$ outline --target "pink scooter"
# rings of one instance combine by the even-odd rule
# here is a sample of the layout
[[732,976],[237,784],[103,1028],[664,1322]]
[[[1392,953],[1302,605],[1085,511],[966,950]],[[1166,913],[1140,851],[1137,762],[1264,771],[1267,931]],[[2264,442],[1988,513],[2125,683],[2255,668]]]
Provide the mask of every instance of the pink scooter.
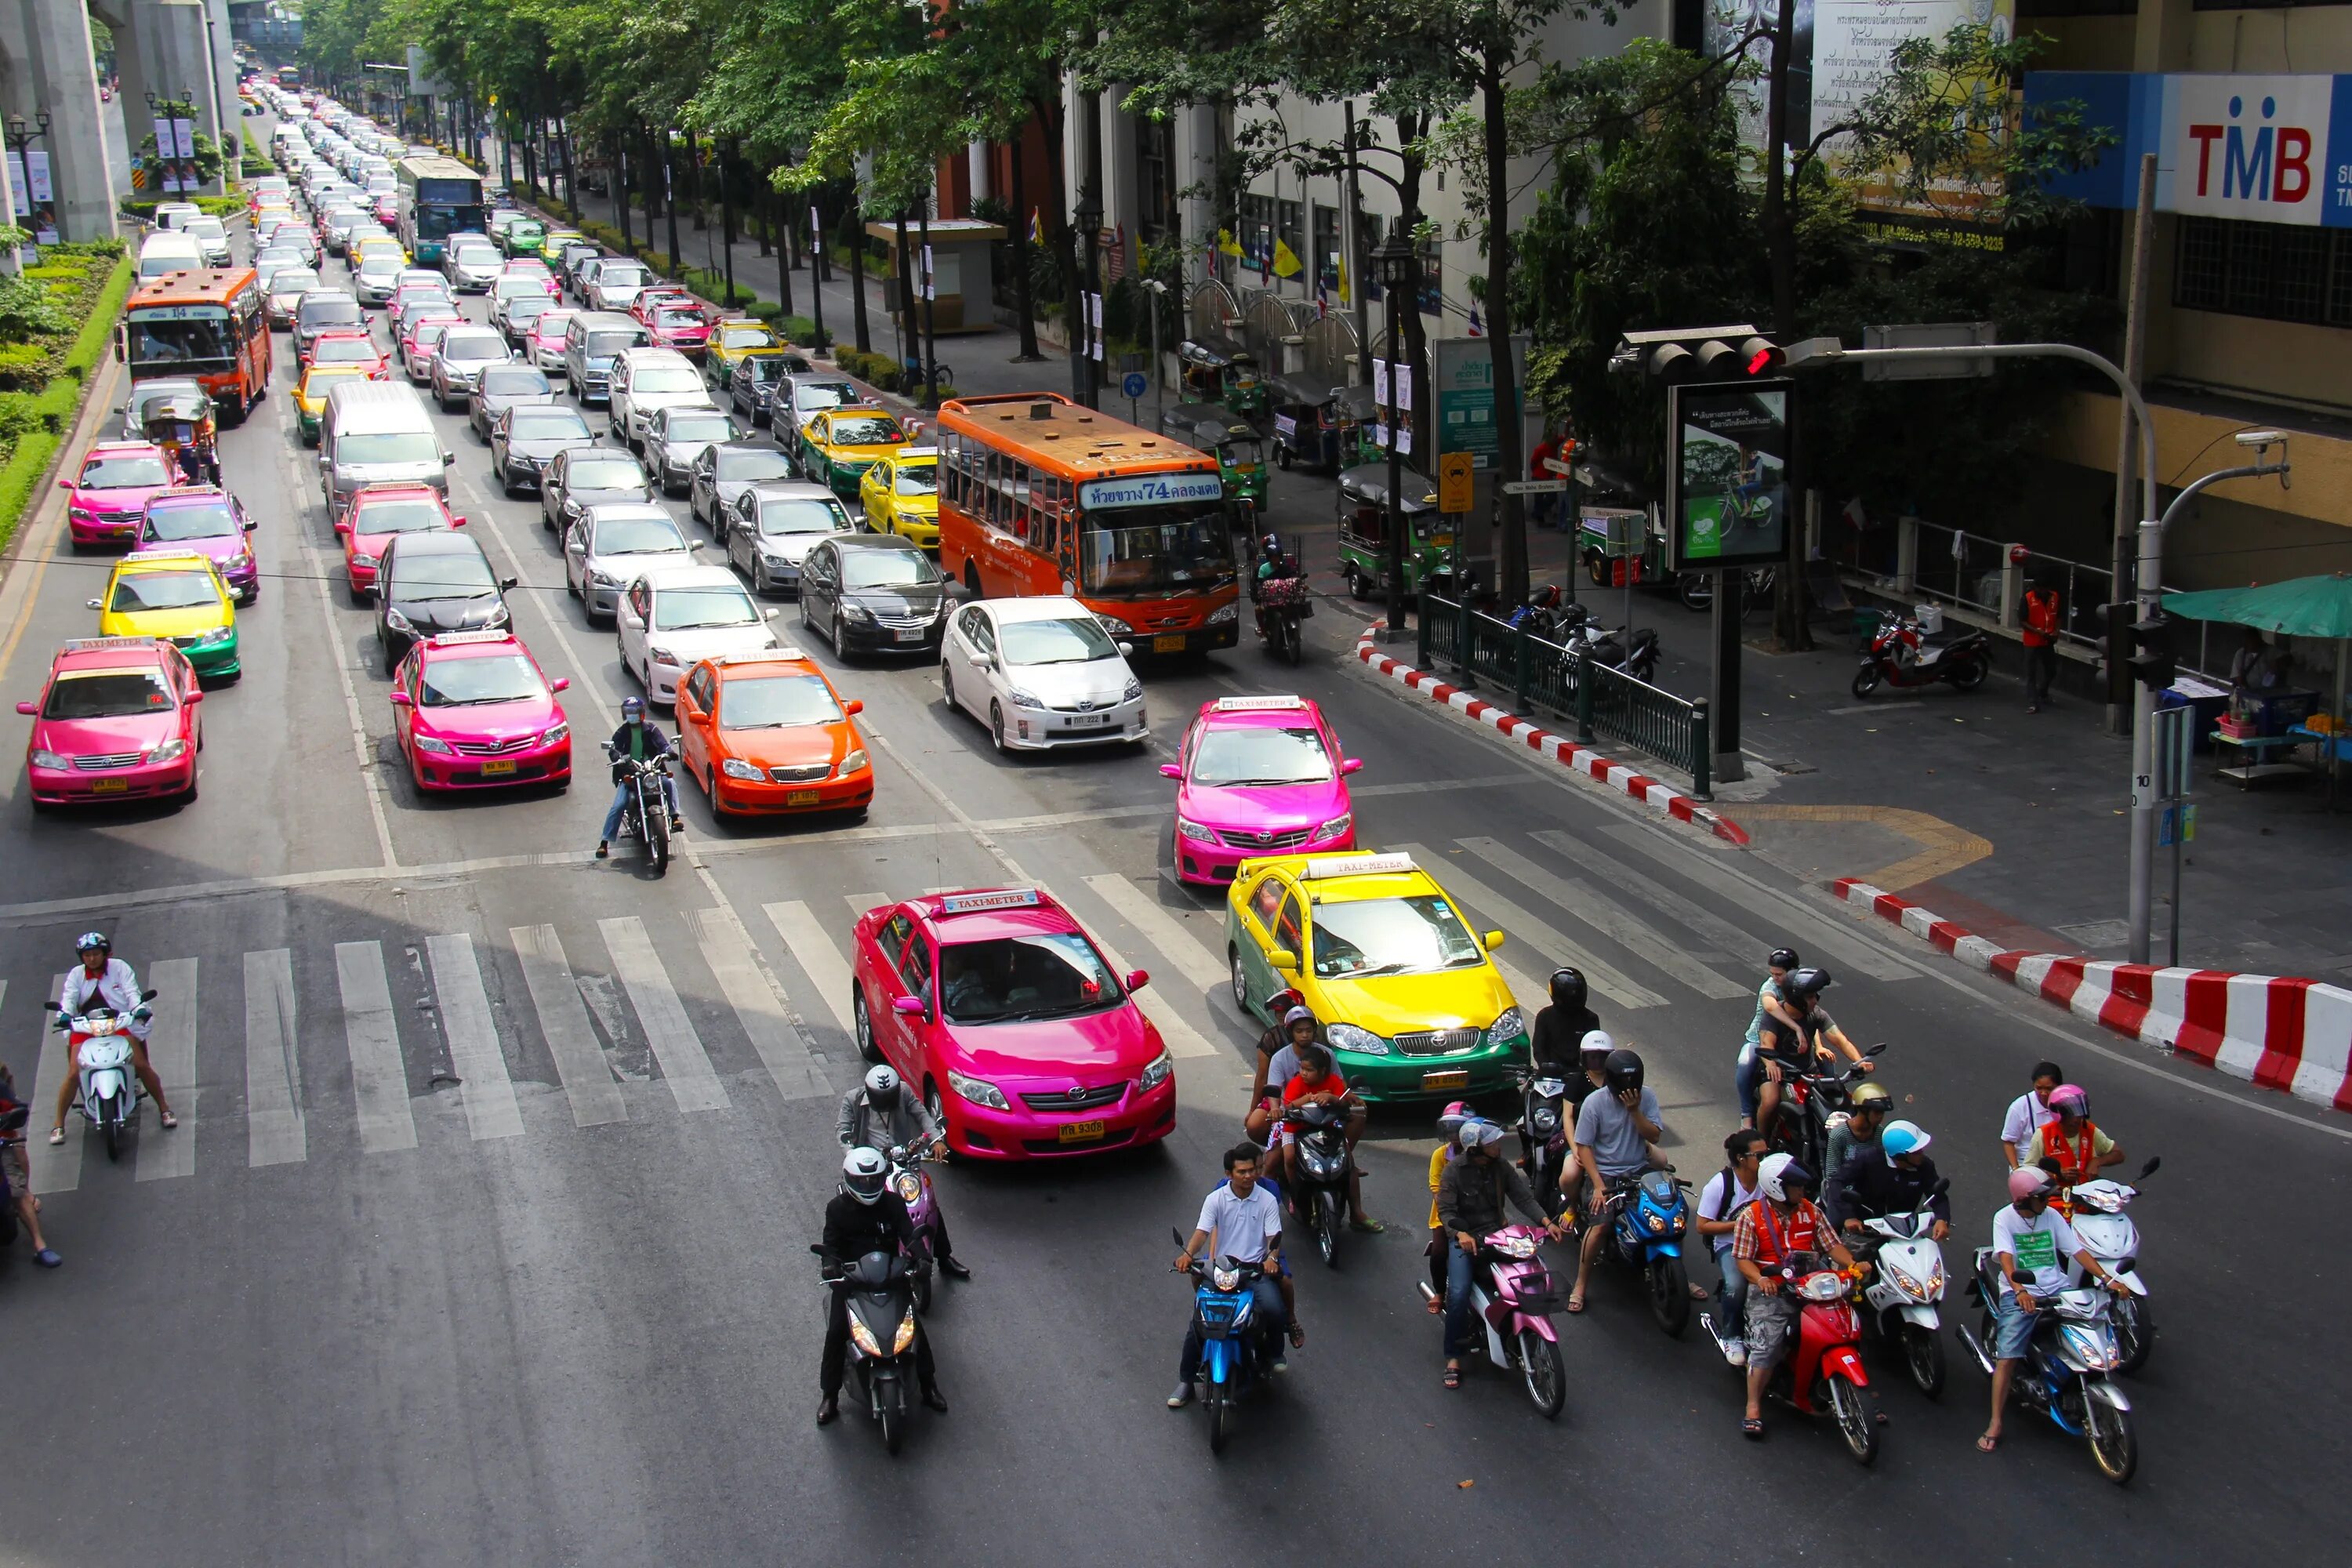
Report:
[[[1471,1290],[1471,1308],[1485,1333],[1482,1348],[1494,1368],[1517,1372],[1531,1400],[1546,1418],[1556,1418],[1564,1405],[1565,1374],[1550,1312],[1557,1300],[1552,1275],[1538,1251],[1545,1234],[1540,1228],[1520,1224],[1490,1234],[1482,1239]],[[1425,1300],[1439,1300],[1438,1293],[1424,1281],[1419,1287]]]

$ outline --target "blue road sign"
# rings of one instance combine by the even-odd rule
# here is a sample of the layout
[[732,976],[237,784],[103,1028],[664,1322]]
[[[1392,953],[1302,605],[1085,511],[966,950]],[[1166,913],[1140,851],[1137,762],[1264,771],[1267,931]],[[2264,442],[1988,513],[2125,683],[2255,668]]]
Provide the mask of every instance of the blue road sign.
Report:
[[1124,374],[1122,380],[1122,394],[1131,400],[1139,399],[1148,391],[1148,378],[1144,373],[1138,371],[1130,371]]

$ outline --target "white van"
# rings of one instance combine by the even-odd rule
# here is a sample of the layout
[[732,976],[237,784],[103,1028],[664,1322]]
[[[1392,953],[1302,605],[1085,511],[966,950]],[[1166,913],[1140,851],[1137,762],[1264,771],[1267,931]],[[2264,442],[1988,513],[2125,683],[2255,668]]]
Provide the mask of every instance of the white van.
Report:
[[368,484],[425,483],[447,495],[447,468],[456,459],[443,447],[424,401],[412,387],[398,383],[355,380],[340,382],[331,391],[320,424],[319,465],[331,517],[340,521],[353,494]]
[[137,279],[142,283],[176,272],[202,268],[205,264],[201,244],[194,236],[182,232],[159,231],[150,236],[142,245],[137,264]]

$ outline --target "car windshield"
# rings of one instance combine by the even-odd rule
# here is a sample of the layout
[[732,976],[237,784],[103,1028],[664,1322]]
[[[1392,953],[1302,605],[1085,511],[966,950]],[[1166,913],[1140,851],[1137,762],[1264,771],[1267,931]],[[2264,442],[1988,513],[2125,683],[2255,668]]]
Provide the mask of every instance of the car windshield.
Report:
[[487,245],[468,245],[457,247],[455,253],[456,264],[460,267],[495,268],[502,264],[502,254],[493,247]]
[[304,298],[297,306],[297,319],[303,326],[315,328],[334,325],[360,325],[365,321],[356,300],[338,295],[320,298]]
[[753,482],[790,478],[792,471],[788,459],[782,452],[766,447],[718,452],[713,458],[714,478],[724,480]]
[[121,613],[215,605],[221,601],[210,574],[193,570],[145,572],[125,574],[118,579],[110,605],[110,611]]
[[1476,966],[1484,957],[1484,946],[1465,926],[1444,898],[1435,894],[1318,903],[1312,940],[1314,973],[1319,978],[1365,978]]
[[165,464],[161,455],[139,454],[92,458],[86,463],[79,476],[79,488],[98,489],[163,486],[170,481]]
[[849,589],[934,585],[941,579],[929,557],[917,550],[860,549],[844,551],[844,585]]
[[565,482],[572,489],[632,489],[644,488],[647,482],[644,471],[634,458],[624,457],[600,457],[592,459],[574,462],[568,470]]
[[545,310],[536,317],[532,323],[533,334],[544,340],[560,341],[576,312],[557,308]]
[[457,322],[439,321],[418,322],[411,335],[411,342],[416,351],[434,348]]
[[850,526],[845,513],[826,499],[796,499],[767,500],[759,507],[758,528],[762,535],[822,534],[846,530]]
[[650,275],[643,268],[632,263],[616,263],[609,264],[599,271],[596,280],[598,285],[609,290],[620,288],[642,288]]
[[1194,784],[1218,786],[1275,785],[1322,782],[1333,777],[1332,763],[1318,731],[1309,724],[1293,727],[1213,728],[1203,732],[1190,762],[1190,778]]
[[600,520],[595,528],[591,553],[599,556],[684,552],[688,545],[675,524],[665,517],[640,516]]
[[777,339],[764,328],[750,327],[725,328],[719,333],[720,346],[730,350],[736,350],[773,345]]
[[657,588],[653,622],[655,630],[674,631],[757,625],[762,616],[743,588],[724,583],[704,585],[678,585]]
[[480,332],[452,332],[441,347],[442,358],[462,362],[505,359],[508,351],[503,340],[495,333]]
[[507,305],[505,314],[507,320],[514,328],[533,327],[551,310],[551,303],[544,292],[523,295],[509,301]]
[[212,499],[207,500],[177,502],[168,507],[152,507],[146,518],[142,538],[156,542],[171,542],[243,535],[240,521],[226,499]]
[[744,361],[749,379],[757,383],[772,383],[782,379],[787,370],[781,355],[752,355]]
[[804,412],[834,407],[851,401],[856,397],[855,389],[847,383],[800,384],[794,387],[793,405],[796,409]]
[[330,363],[314,365],[304,373],[299,390],[301,396],[322,400],[336,384],[365,378],[367,364]]
[[432,659],[424,666],[418,696],[421,706],[428,708],[457,707],[531,700],[543,695],[547,688],[527,657],[518,653]]
[[480,383],[481,390],[487,395],[523,395],[551,393],[551,387],[546,376],[537,370],[527,366],[498,366],[485,370]]
[[590,435],[584,418],[572,409],[558,407],[518,409],[512,415],[509,428],[511,438],[523,439],[589,438]]
[[822,724],[841,721],[845,716],[821,677],[807,675],[730,679],[721,689],[719,721],[727,730],[757,730]]
[[583,350],[589,357],[611,357],[628,348],[646,345],[646,335],[642,330],[625,331],[617,330],[590,331],[586,336]]
[[999,624],[999,638],[1004,662],[1016,666],[1080,663],[1119,657],[1116,644],[1091,616],[1081,618],[1059,619],[1012,620]]
[[271,297],[296,296],[318,287],[320,280],[316,271],[301,267],[289,266],[278,268],[272,273],[268,287]]
[[371,365],[381,360],[381,354],[372,340],[356,338],[322,338],[314,343],[311,358],[312,366],[345,364]]
[[894,491],[898,496],[918,497],[936,495],[938,485],[936,462],[901,466],[895,470]]
[[121,717],[167,710],[173,705],[169,689],[160,670],[153,669],[117,669],[60,675],[51,687],[42,710],[42,717],[53,720],[85,720]]
[[497,582],[485,558],[478,552],[430,552],[415,561],[396,557],[391,599],[415,601],[486,597],[498,592]]
[[655,366],[639,369],[631,380],[631,391],[635,394],[689,392],[701,390],[702,384],[698,373],[687,366]]
[[1089,593],[1116,596],[1159,597],[1187,594],[1206,594],[1233,584],[1237,580],[1233,542],[1226,519],[1215,503],[1173,503],[1089,512],[1080,537],[1084,589]]
[[704,319],[699,310],[691,307],[677,306],[657,307],[655,313],[656,324],[665,328],[688,328],[702,325]]
[[895,420],[884,416],[835,418],[830,425],[830,439],[836,444],[848,447],[870,447],[894,444],[905,441],[904,432]]
[[355,509],[352,523],[355,532],[365,535],[445,531],[451,526],[449,519],[437,500],[422,498],[368,500]]
[[665,438],[671,443],[699,441],[709,442],[724,442],[735,439],[739,434],[727,415],[717,413],[679,413],[670,415],[664,427]]
[[336,440],[333,456],[339,464],[363,465],[387,464],[439,465],[440,448],[436,437],[427,432],[404,433],[348,434]]
[[396,275],[405,265],[397,255],[386,250],[379,250],[362,257],[357,270],[359,277],[369,279],[378,279]]
[[1043,933],[946,945],[941,949],[940,972],[943,1012],[950,1022],[971,1025],[1055,1018],[1099,1010],[1120,1003],[1125,994],[1118,979],[1083,935],[1073,931]]

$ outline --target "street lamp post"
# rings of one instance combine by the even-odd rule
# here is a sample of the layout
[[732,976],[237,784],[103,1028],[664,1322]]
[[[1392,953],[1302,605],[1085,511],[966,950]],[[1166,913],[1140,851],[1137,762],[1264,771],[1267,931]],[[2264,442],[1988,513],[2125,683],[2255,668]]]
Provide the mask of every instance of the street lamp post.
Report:
[[1402,377],[1408,373],[1399,349],[1402,340],[1402,302],[1416,284],[1417,258],[1401,233],[1392,233],[1379,249],[1377,264],[1383,294],[1389,375],[1386,405],[1387,446],[1387,500],[1385,523],[1388,543],[1388,629],[1390,641],[1402,641],[1405,632],[1405,597],[1406,581],[1405,516],[1402,502]]
[[1074,375],[1080,403],[1091,408],[1098,405],[1098,384],[1094,357],[1097,331],[1096,317],[1100,309],[1099,258],[1098,240],[1104,208],[1091,181],[1081,192],[1075,215],[1085,259],[1080,317],[1074,341],[1080,363]]
[[161,97],[150,90],[145,96],[156,125],[159,163],[169,167],[183,194],[194,195],[198,182],[193,159],[183,159],[177,152],[177,125],[182,119],[194,121],[194,97],[184,89],[181,98]]
[[51,122],[51,113],[44,108],[37,110],[36,125],[29,125],[22,113],[11,113],[6,117],[5,136],[7,147],[16,154],[19,165],[24,167],[27,210],[17,215],[27,230],[37,235],[41,228],[33,191],[32,169],[29,161],[29,146],[35,140],[46,140]]

